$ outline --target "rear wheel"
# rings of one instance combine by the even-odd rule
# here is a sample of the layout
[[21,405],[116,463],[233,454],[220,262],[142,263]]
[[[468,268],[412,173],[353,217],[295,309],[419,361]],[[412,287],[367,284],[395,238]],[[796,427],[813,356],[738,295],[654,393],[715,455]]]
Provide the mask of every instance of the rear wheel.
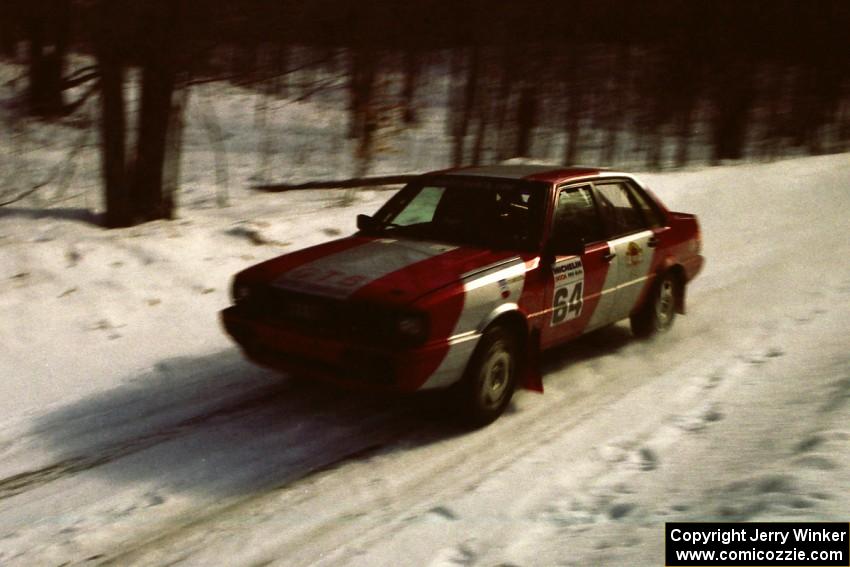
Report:
[[496,326],[487,330],[482,337],[472,357],[460,386],[459,395],[461,418],[470,425],[478,427],[486,425],[498,418],[504,411],[511,399],[515,389],[519,369],[518,342],[515,334],[501,326]]
[[671,328],[675,319],[677,297],[680,292],[678,278],[672,273],[668,271],[659,277],[656,281],[650,296],[637,313],[630,318],[632,332],[639,337],[648,337],[658,333],[665,332]]

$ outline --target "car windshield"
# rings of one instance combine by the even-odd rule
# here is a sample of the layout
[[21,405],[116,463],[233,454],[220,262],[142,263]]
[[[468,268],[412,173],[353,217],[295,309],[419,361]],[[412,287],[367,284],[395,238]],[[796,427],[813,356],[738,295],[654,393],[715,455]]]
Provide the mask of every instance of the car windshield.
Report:
[[424,178],[406,186],[381,208],[375,216],[375,228],[369,232],[396,237],[433,240],[455,244],[523,250],[534,250],[539,245],[545,185],[527,181],[454,176]]

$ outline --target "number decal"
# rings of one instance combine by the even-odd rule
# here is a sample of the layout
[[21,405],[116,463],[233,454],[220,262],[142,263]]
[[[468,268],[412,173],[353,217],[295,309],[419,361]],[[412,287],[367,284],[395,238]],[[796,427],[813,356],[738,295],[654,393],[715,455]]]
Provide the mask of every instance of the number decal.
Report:
[[584,275],[582,263],[580,258],[575,258],[553,265],[554,286],[551,326],[558,325],[577,318],[581,315],[583,304],[583,291]]
[[553,304],[554,311],[553,312],[552,323],[553,325],[561,323],[565,321],[568,314],[568,287],[563,287],[555,290]]
[[581,312],[583,301],[582,299],[583,295],[583,282],[579,282],[574,285],[570,297],[568,305],[568,312],[574,312],[574,317],[578,317]]

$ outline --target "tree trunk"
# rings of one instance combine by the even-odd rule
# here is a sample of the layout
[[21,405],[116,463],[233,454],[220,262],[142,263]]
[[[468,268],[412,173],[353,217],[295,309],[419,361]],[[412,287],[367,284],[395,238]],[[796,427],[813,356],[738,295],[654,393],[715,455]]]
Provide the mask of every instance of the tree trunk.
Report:
[[404,81],[401,95],[402,117],[404,124],[409,125],[413,125],[418,122],[415,104],[415,92],[419,77],[421,64],[419,59],[419,55],[414,49],[407,49],[404,53]]
[[176,207],[177,194],[180,184],[183,137],[185,123],[184,118],[184,113],[188,103],[190,92],[189,88],[185,85],[185,80],[175,88],[172,98],[172,106],[166,138],[166,150],[163,171],[162,193],[163,209],[169,211],[169,218],[173,218]]
[[110,49],[98,51],[101,89],[100,99],[101,103],[101,163],[105,194],[105,225],[111,228],[131,225],[130,205],[126,171],[126,138],[125,107],[123,86],[124,80],[124,70],[121,62]]
[[125,39],[120,28],[114,22],[126,21],[125,6],[111,0],[101,0],[94,8],[94,26],[92,38],[100,74],[100,103],[101,107],[100,124],[101,135],[100,146],[105,209],[104,224],[108,229],[132,225],[132,208],[127,171],[127,138],[124,90],[125,70],[124,54],[121,48]]
[[675,112],[675,105],[679,104],[681,84],[684,80],[681,76],[674,75],[678,72],[679,65],[675,63],[671,64],[677,71],[666,71],[666,66],[678,60],[676,50],[661,46],[645,54],[645,60],[650,61],[653,70],[646,85],[647,91],[645,95],[650,98],[650,103],[646,105],[646,111],[640,118],[640,130],[646,141],[646,167],[652,170],[658,170],[664,165],[665,147],[668,129]]
[[256,100],[254,110],[255,119],[254,122],[255,131],[258,137],[257,154],[257,167],[254,175],[262,185],[269,182],[269,171],[271,167],[271,160],[273,149],[272,134],[268,119],[268,109],[270,96],[265,93],[266,88],[255,94]]
[[616,48],[616,53],[606,86],[606,131],[601,160],[603,165],[613,165],[615,161],[619,134],[623,122],[623,118],[627,111],[626,105],[628,101],[623,99],[632,91],[630,78],[631,68],[631,46],[626,43],[619,43]]
[[689,150],[692,122],[694,112],[693,109],[693,98],[689,97],[683,104],[677,122],[677,143],[675,157],[675,165],[680,168],[686,166],[689,160]]
[[15,24],[19,19],[18,11],[17,5],[11,2],[0,2],[0,53],[10,59],[15,57],[18,38],[18,36]]
[[579,63],[578,59],[577,46],[572,46],[573,51],[569,56],[569,60],[566,71],[565,90],[566,103],[565,122],[564,128],[566,136],[564,152],[564,164],[569,165],[575,164],[579,149],[579,141],[581,126],[582,86],[578,81],[578,69]]
[[533,86],[525,85],[521,91],[517,109],[517,136],[514,156],[528,157],[531,153],[531,139],[532,133],[537,121],[537,102]]
[[483,156],[484,144],[487,134],[487,130],[490,118],[490,97],[483,97],[479,105],[479,108],[477,113],[478,121],[471,159],[471,163],[476,166],[481,164]]
[[740,61],[728,66],[727,82],[720,85],[715,97],[715,111],[713,129],[713,161],[716,163],[724,159],[742,159],[744,153],[749,116],[754,97],[754,89],[752,83],[753,68],[747,61]]
[[172,115],[176,73],[176,51],[179,2],[168,3],[163,0],[155,5],[152,21],[151,40],[143,54],[142,71],[142,85],[136,154],[133,170],[132,196],[137,217],[141,221],[163,218],[173,218],[173,199],[166,198],[163,189],[163,170],[166,158],[169,126],[174,124]]
[[507,131],[512,125],[507,118],[510,113],[512,93],[517,78],[516,67],[518,57],[514,51],[516,47],[510,42],[505,43],[501,56],[501,69],[499,87],[495,107],[495,114],[497,118],[496,134],[497,138],[496,149],[497,161],[501,161],[508,157],[511,136],[509,136]]
[[744,156],[744,147],[747,128],[746,127],[749,110],[749,100],[741,94],[735,94],[720,101],[716,114],[713,135],[714,162],[717,163],[725,159],[737,160]]
[[30,114],[47,117],[60,115],[64,110],[63,89],[63,73],[68,40],[70,13],[70,0],[50,0],[41,2],[34,2],[26,7],[26,27],[29,43],[29,80],[28,101]]
[[839,112],[839,116],[838,137],[839,141],[842,145],[842,150],[850,149],[850,99],[850,95],[844,99],[841,105],[841,109]]
[[659,120],[653,127],[649,137],[650,139],[647,156],[647,168],[651,170],[657,170],[661,169],[664,151],[664,132],[663,125]]
[[354,47],[350,56],[349,86],[349,109],[350,113],[348,138],[360,140],[366,132],[371,112],[376,70],[374,59],[376,55],[373,50],[360,47]]
[[452,162],[454,167],[460,167],[464,162],[464,152],[465,140],[475,105],[479,79],[480,59],[479,47],[470,47],[467,59],[467,72],[466,81],[464,86],[462,108],[453,132],[453,155]]
[[350,107],[349,137],[357,140],[355,176],[364,176],[370,168],[373,156],[374,136],[377,125],[377,118],[374,106],[374,97],[377,60],[377,55],[374,50],[361,47],[356,47],[351,55],[351,65],[349,83]]
[[290,48],[288,44],[282,43],[277,50],[277,73],[275,83],[274,82],[277,97],[286,98],[289,94],[289,78],[290,54]]
[[213,153],[216,190],[216,204],[220,207],[227,206],[229,201],[229,180],[227,160],[227,150],[224,141],[224,135],[219,124],[214,103],[211,99],[206,108],[198,102],[199,97],[195,97],[195,106],[198,111],[201,123],[208,137]]

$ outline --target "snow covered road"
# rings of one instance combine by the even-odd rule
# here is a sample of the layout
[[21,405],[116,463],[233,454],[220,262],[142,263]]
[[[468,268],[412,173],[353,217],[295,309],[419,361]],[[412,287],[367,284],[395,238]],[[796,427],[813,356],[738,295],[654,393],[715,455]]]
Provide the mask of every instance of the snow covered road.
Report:
[[[666,336],[651,342],[634,341],[623,323],[546,354],[543,363],[546,394],[520,393],[508,414],[486,429],[464,434],[443,423],[426,402],[358,396],[292,381],[245,363],[215,328],[214,312],[226,299],[226,275],[250,261],[239,256],[249,245],[227,233],[228,220],[205,211],[186,211],[186,231],[168,224],[104,236],[71,220],[0,216],[0,264],[0,322],[3,419],[0,431],[0,562],[4,565],[102,564],[353,565],[661,565],[665,520],[848,520],[850,495],[850,356],[848,352],[850,289],[850,161],[847,154],[644,176],[670,207],[700,215],[708,264],[689,291],[689,311]],[[235,214],[249,215],[287,197],[305,215],[277,230],[271,212],[257,225],[281,240],[327,238],[329,225],[349,226],[356,212],[372,210],[386,195],[373,195],[346,209],[318,210],[312,196],[256,196]],[[64,263],[68,249],[78,250],[87,271]],[[93,330],[79,323],[88,315],[107,323]],[[152,299],[174,306],[163,315]],[[254,254],[280,253],[267,247]]]

